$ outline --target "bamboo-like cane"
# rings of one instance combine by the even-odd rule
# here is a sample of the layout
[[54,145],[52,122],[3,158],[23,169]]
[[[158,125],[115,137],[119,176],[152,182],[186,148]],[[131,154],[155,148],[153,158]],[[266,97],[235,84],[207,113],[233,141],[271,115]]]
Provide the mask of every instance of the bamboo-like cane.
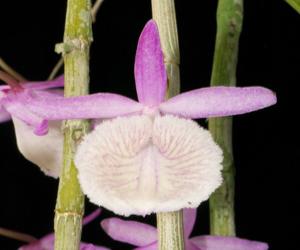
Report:
[[[179,61],[180,63],[179,47],[177,29],[176,16],[174,0],[152,0],[152,15],[158,26],[165,64],[167,70],[168,80],[167,98],[171,97],[178,94],[180,90],[180,82]],[[182,211],[174,211],[176,212],[162,213],[157,213],[157,219],[159,250],[184,250],[183,222]]]
[[[63,58],[61,57],[56,64],[52,70],[49,76],[48,75],[48,80],[53,80],[58,73],[62,66],[63,66],[64,62]],[[94,24],[96,21],[96,17],[98,12],[102,5],[104,1],[105,0],[96,0],[93,5],[92,9],[91,10],[92,20]]]
[[[77,177],[77,170],[73,161],[74,152],[78,143],[80,142],[83,136],[88,130],[88,121],[65,121],[63,127],[64,137],[63,167],[60,177],[56,207],[55,222],[55,250],[78,250],[81,238],[82,218],[84,210],[84,196],[81,190]],[[90,0],[68,0],[64,38],[64,43],[56,46],[56,50],[63,53],[65,69],[65,97],[88,94],[89,86],[89,56],[90,44],[92,40],[92,28],[91,5]]]
[[300,14],[300,0],[285,0],[290,6]]
[[[215,141],[220,145],[224,153],[223,168],[223,176],[224,180],[222,185],[210,198],[210,233],[214,235],[235,236],[234,202],[235,174],[232,149],[232,117],[225,117],[223,118],[213,118],[209,119],[209,129],[213,136]],[[217,31],[213,67],[211,79],[211,86],[225,85],[230,86],[234,86],[236,83],[236,71],[238,55],[238,50],[240,33],[242,29],[243,11],[243,0],[219,0],[217,12]]]

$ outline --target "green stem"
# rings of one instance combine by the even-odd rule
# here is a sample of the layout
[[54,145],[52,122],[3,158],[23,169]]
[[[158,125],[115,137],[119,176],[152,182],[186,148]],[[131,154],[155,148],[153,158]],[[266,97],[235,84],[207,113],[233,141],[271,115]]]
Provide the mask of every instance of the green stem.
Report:
[[[175,7],[174,0],[152,0],[152,15],[158,26],[162,48],[164,55],[164,59],[168,77],[168,82],[167,99],[178,94],[180,90],[180,78],[179,65],[180,61],[179,48]],[[159,246],[160,250],[184,250],[183,221],[182,211],[174,211],[176,212],[158,213],[157,216],[157,222]]]
[[[52,70],[49,76],[48,75],[48,80],[53,80],[58,73],[61,67],[63,66],[64,62],[63,58],[60,58]],[[102,4],[104,0],[96,0],[91,10],[92,20],[94,24],[96,21],[96,17],[99,10],[102,5]]]
[[[55,222],[54,226],[55,230],[55,250],[78,250],[81,238],[82,218],[84,210],[84,196],[81,190],[77,177],[77,170],[74,164],[73,158],[76,147],[88,129],[88,121],[66,121],[64,124],[64,150],[63,154],[64,158],[62,171],[60,177],[56,207]],[[91,4],[90,0],[68,0],[64,39],[64,43],[57,46],[57,50],[63,53],[65,69],[65,97],[88,94],[89,72],[89,54],[90,44],[92,40],[92,31]]]
[[300,0],[284,0],[293,8],[300,14]]
[[[223,171],[223,176],[224,180],[222,185],[210,198],[210,233],[214,235],[235,236],[234,201],[234,190],[235,186],[234,179],[235,173],[232,148],[232,117],[225,117],[223,118],[213,118],[209,119],[209,129],[213,136],[215,141],[220,145],[224,152]],[[236,71],[238,55],[238,50],[240,33],[242,29],[243,11],[243,0],[219,0],[217,14],[217,31],[213,67],[211,79],[211,86],[225,85],[226,86],[235,86],[236,82]]]
[[162,213],[158,213],[157,216],[158,239],[159,239],[158,245],[160,250],[183,250],[184,248],[183,225],[183,215],[182,210],[180,211]]

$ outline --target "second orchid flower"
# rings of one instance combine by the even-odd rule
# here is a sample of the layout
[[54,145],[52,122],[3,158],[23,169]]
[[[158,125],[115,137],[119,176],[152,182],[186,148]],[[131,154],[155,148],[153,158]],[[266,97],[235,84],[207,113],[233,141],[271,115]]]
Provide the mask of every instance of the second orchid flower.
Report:
[[110,118],[95,127],[93,131],[87,135],[79,147],[75,159],[79,174],[79,181],[84,192],[92,202],[109,209],[118,214],[127,216],[133,214],[144,215],[156,212],[162,212],[178,210],[184,208],[194,208],[209,197],[212,192],[221,184],[222,154],[221,150],[213,140],[209,132],[190,119],[235,115],[250,112],[267,107],[276,103],[276,95],[271,91],[262,87],[248,87],[244,88],[226,87],[212,87],[198,89],[183,93],[166,101],[167,77],[160,42],[158,30],[155,22],[151,20],[146,25],[140,37],[137,49],[135,64],[135,76],[138,102],[120,95],[108,93],[101,93],[78,97],[65,98],[55,95],[36,95],[28,93],[19,94],[15,101],[36,117],[40,117],[42,122],[35,126],[46,128],[48,120],[77,119],[89,119]]

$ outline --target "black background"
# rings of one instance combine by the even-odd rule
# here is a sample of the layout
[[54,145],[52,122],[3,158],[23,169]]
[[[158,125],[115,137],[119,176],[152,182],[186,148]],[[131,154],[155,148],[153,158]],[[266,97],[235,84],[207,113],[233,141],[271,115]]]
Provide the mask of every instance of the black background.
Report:
[[[298,107],[300,43],[300,16],[282,0],[245,0],[244,28],[241,37],[238,70],[238,82],[239,86],[260,85],[270,88],[278,94],[278,104],[270,108],[234,118],[234,148],[236,167],[236,219],[238,236],[268,242],[272,249],[290,250],[298,249],[295,225],[299,225],[298,189],[299,144]],[[62,41],[66,1],[53,0],[49,1],[2,1],[0,7],[0,56],[30,80],[41,80],[47,77],[59,57],[53,50],[55,43]],[[109,91],[136,98],[133,74],[134,57],[138,36],[147,20],[151,18],[150,0],[105,0],[94,26],[94,41],[91,52],[91,91]],[[1,148],[0,173],[0,226],[28,233],[38,237],[52,231],[56,191],[58,182],[45,176],[34,166],[20,155],[16,147],[12,123],[0,124],[0,144]],[[186,1],[178,0],[176,3],[181,52],[181,73],[182,91],[209,85],[215,37],[215,15],[217,0]],[[83,239],[115,249],[133,249],[109,240],[99,226],[100,218],[112,216],[112,212],[104,211],[101,216],[83,230]],[[207,203],[203,203],[198,210],[199,220],[193,235],[208,234],[208,218]],[[19,242],[0,237],[0,249],[15,249],[20,246]],[[96,206],[87,203],[86,210],[90,213]],[[155,223],[155,218],[151,216],[146,219],[151,223]]]

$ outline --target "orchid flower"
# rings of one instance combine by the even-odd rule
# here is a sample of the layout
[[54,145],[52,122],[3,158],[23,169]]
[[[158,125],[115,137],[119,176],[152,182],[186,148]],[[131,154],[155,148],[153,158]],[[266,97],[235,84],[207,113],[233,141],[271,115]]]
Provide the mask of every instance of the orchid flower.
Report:
[[166,101],[167,77],[157,26],[151,19],[146,25],[139,39],[135,61],[135,76],[138,102],[120,95],[108,93],[101,93],[84,96],[66,98],[52,95],[18,95],[18,103],[31,112],[35,117],[44,117],[40,122],[31,123],[38,128],[42,126],[46,131],[47,120],[76,119],[91,119],[110,118],[96,126],[94,130],[86,136],[76,152],[75,162],[78,169],[78,176],[83,191],[92,202],[109,209],[118,214],[127,216],[132,214],[144,215],[156,212],[164,212],[196,207],[203,201],[221,184],[222,152],[218,145],[214,142],[210,133],[190,119],[235,115],[246,113],[267,107],[276,103],[276,95],[271,91],[262,87],[248,87],[244,88],[226,87],[215,87],[201,88],[180,94]]
[[[19,250],[53,250],[54,248],[54,232],[43,237],[42,238],[27,245],[25,245],[19,248]],[[81,242],[80,245],[80,250],[109,250],[108,248],[94,245],[93,244]],[[102,210],[98,209],[92,213],[84,218],[83,221],[83,225],[85,225],[89,223],[99,216]]]
[[[196,220],[196,209],[184,209],[184,233],[185,249],[188,250],[255,250],[268,250],[268,244],[260,242],[247,240],[234,237],[210,236],[201,236],[189,237],[192,231]],[[128,221],[117,218],[110,218],[102,220],[101,225],[104,230],[112,239],[136,246],[135,250],[158,250],[157,239],[157,229],[150,225],[139,222],[127,220]]]
[[[50,89],[64,86],[63,76],[52,81],[36,82],[28,82],[20,84],[0,85],[0,123],[8,121],[12,119],[14,125],[18,148],[24,157],[40,167],[45,174],[55,177],[59,176],[62,159],[61,155],[63,142],[63,136],[61,130],[61,121],[52,121],[49,123],[49,132],[43,137],[39,136],[48,130],[47,120],[44,120],[43,115],[38,116],[31,112],[26,106],[19,102],[20,96],[39,96],[46,99],[48,95],[55,96],[61,96],[63,92],[56,90],[48,90]],[[34,130],[35,134],[31,133],[32,127],[37,124],[41,125]]]

